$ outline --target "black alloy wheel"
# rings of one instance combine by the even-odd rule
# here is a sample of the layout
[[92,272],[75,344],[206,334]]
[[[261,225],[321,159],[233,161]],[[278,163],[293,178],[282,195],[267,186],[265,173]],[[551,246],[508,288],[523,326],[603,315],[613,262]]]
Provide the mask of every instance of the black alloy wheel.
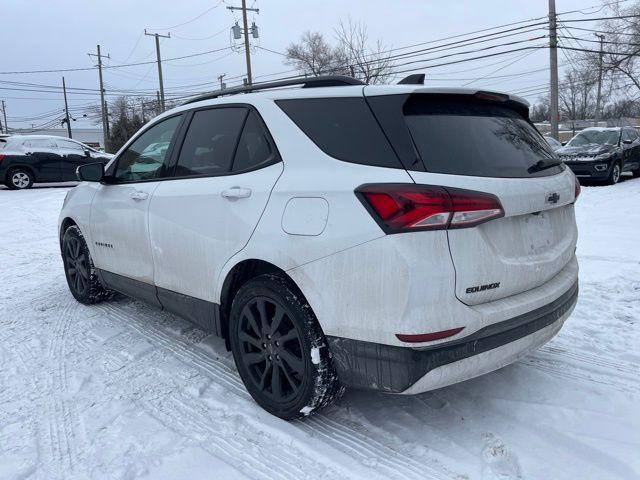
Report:
[[289,420],[308,415],[328,405],[342,394],[344,389],[338,379],[324,334],[311,308],[302,294],[292,281],[283,275],[266,274],[255,277],[243,285],[236,294],[231,305],[228,334],[236,366],[246,388],[257,403],[270,413],[284,419]]
[[90,254],[88,247],[79,228],[75,225],[68,228],[64,233],[61,244],[61,250],[64,268],[68,286],[73,296],[80,302],[86,304],[92,304],[110,298],[114,292],[105,289],[98,279]]
[[302,356],[302,343],[301,336],[286,309],[272,298],[258,297],[246,304],[241,313],[239,329],[239,336],[241,351],[241,360],[245,365],[256,388],[264,394],[279,403],[288,401],[297,396],[303,381],[304,373],[304,360]]
[[76,294],[81,296],[87,289],[89,282],[89,264],[88,257],[85,253],[79,238],[70,236],[64,247],[64,254],[67,276],[69,280],[69,285]]

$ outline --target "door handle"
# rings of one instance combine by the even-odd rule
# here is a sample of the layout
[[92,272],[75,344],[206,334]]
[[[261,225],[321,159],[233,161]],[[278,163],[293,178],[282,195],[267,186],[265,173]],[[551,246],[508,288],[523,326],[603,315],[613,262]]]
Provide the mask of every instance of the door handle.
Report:
[[252,190],[248,188],[244,188],[236,186],[226,190],[222,191],[221,196],[228,199],[233,199],[246,198],[250,197],[252,193]]
[[139,191],[135,191],[131,193],[130,196],[133,200],[144,200],[148,198],[148,194],[147,192]]

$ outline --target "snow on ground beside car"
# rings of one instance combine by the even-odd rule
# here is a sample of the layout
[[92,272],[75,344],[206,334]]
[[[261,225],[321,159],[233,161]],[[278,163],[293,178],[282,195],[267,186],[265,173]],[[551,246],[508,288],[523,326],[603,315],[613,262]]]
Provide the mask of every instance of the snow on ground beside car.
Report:
[[640,179],[629,179],[613,187],[584,187],[577,208],[581,290],[578,306],[558,336],[544,347],[513,365],[470,381],[417,396],[396,396],[352,391],[330,408],[301,422],[286,423],[257,408],[240,382],[231,357],[220,340],[178,318],[125,298],[90,307],[77,304],[67,290],[58,249],[56,221],[67,188],[40,188],[19,192],[0,189],[0,479],[63,479],[76,478],[145,479],[230,478],[291,479],[315,478],[556,479],[631,479],[640,477],[640,247]]

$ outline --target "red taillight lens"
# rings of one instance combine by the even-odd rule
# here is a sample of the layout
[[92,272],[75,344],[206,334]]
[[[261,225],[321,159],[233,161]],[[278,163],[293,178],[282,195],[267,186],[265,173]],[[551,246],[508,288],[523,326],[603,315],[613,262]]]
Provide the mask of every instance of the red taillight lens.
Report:
[[581,192],[581,187],[579,181],[577,177],[575,177],[575,191],[574,202],[577,200]]
[[492,219],[504,216],[504,212],[498,199],[492,194],[448,187],[408,184],[369,184],[356,188],[356,194],[377,222],[386,233],[396,233],[406,231],[429,230],[472,227]]
[[4,155],[2,154],[0,154],[0,161],[1,163],[4,158]]

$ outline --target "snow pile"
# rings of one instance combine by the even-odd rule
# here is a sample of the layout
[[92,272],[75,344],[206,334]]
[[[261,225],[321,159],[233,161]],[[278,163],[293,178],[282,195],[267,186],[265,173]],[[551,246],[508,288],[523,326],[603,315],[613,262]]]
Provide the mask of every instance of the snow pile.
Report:
[[123,297],[91,308],[76,303],[67,291],[57,244],[56,219],[67,188],[41,188],[20,192],[0,189],[0,396],[0,479],[124,478],[129,479],[253,478],[270,479],[338,478],[377,479],[632,479],[640,477],[640,327],[637,320],[640,315],[640,180],[632,179],[611,187],[585,187],[576,209],[581,234],[578,249],[581,271],[581,294],[575,312],[552,342],[515,364],[488,375],[430,393],[409,397],[350,391],[331,408],[298,422],[286,423],[263,412],[249,397],[222,342],[180,319]]

